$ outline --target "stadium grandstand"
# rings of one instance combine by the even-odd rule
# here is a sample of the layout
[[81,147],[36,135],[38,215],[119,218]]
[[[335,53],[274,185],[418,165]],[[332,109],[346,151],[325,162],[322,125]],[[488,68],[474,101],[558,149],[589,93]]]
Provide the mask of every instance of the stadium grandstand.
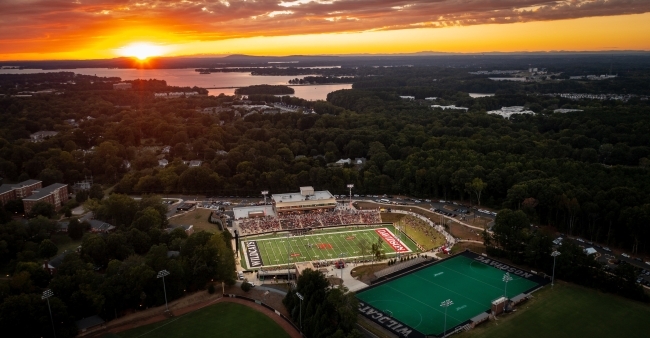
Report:
[[301,187],[299,193],[276,194],[272,195],[272,206],[253,206],[233,208],[236,226],[240,235],[244,236],[279,231],[288,231],[292,233],[302,233],[306,230],[328,227],[359,224],[376,224],[381,223],[381,218],[378,210],[367,210],[361,211],[337,205],[336,198],[328,191],[316,191],[311,187]]

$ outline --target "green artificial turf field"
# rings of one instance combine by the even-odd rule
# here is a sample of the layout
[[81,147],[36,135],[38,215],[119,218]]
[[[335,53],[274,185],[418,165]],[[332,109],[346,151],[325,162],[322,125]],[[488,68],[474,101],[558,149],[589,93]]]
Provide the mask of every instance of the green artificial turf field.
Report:
[[[364,227],[360,228],[352,227],[341,228],[337,230],[329,229],[325,232],[316,232],[304,235],[287,237],[282,235],[273,237],[250,237],[241,241],[242,255],[245,265],[249,268],[254,268],[284,265],[297,262],[358,258],[364,256],[370,260],[371,255],[369,246],[377,241],[383,233],[382,248],[385,254],[389,257],[396,255],[398,250],[406,254],[415,252],[417,246],[408,238],[403,235],[399,236],[391,224],[378,227]],[[368,251],[363,255],[358,243],[363,239],[368,243]],[[258,253],[260,260],[255,262],[253,257]],[[398,240],[397,244],[388,244],[392,240]]]
[[236,337],[240,338],[273,337],[290,337],[283,329],[270,318],[255,310],[240,304],[223,302],[187,314],[179,317],[169,319],[165,321],[144,326],[120,333],[116,336],[123,338],[134,338],[138,337],[149,338],[173,338],[186,337],[191,338]]
[[521,305],[517,312],[499,317],[498,321],[493,321],[479,326],[473,330],[457,336],[459,338],[469,338],[473,337],[490,338],[524,337],[531,338],[544,338],[549,337],[562,338],[587,337],[591,338],[610,337],[642,338],[650,336],[648,321],[650,317],[650,305],[626,299],[583,287],[565,283],[560,283],[551,288],[550,284],[535,294],[533,299]]
[[[483,312],[490,309],[492,301],[505,295],[510,298],[525,292],[529,292],[541,284],[513,273],[508,275],[512,278],[506,285],[503,280],[505,272],[501,269],[468,257],[469,253],[450,258],[430,266],[361,291],[356,295],[362,303],[360,309],[368,305],[394,319],[423,334],[441,336],[445,328],[449,331]],[[446,300],[450,300],[454,303],[447,308],[446,321],[445,325],[445,308],[441,307],[441,303]]]

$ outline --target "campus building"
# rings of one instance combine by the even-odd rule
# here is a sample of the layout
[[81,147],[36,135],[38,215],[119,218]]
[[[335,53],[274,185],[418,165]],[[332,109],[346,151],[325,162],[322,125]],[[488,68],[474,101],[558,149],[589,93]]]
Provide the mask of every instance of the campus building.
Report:
[[273,209],[278,216],[284,213],[303,212],[313,210],[333,210],[337,204],[336,200],[332,194],[328,191],[314,191],[313,187],[309,186],[305,187],[301,187],[299,193],[273,194],[271,198],[273,202]]
[[21,199],[30,196],[34,191],[42,188],[42,182],[37,180],[29,180],[14,184],[4,184],[0,185],[0,203],[4,205],[9,201],[16,199]]
[[55,183],[44,188],[37,190],[33,190],[31,195],[22,199],[23,201],[24,209],[26,214],[30,213],[31,209],[36,203],[41,202],[45,202],[54,205],[56,211],[58,212],[63,204],[68,201],[68,185],[59,183]]

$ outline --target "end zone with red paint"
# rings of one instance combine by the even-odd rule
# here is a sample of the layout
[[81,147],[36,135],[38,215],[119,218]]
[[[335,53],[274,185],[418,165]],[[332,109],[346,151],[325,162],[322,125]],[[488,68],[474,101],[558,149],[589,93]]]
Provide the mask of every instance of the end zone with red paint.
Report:
[[383,240],[395,250],[395,252],[401,253],[410,252],[407,246],[392,234],[388,229],[384,228],[375,229],[375,230]]

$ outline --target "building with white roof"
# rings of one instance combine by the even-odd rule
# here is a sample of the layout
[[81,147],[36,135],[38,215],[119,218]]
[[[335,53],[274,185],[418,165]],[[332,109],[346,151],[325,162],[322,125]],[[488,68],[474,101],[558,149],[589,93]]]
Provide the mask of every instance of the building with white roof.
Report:
[[332,194],[328,191],[314,191],[313,187],[308,186],[306,187],[301,187],[299,193],[295,193],[275,194],[271,195],[274,209],[276,214],[280,215],[283,213],[302,212],[312,210],[323,210],[327,209],[331,210],[336,207],[336,200]]
[[488,111],[487,113],[489,114],[498,115],[508,119],[513,115],[516,114],[535,114],[534,112],[530,110],[526,110],[525,107],[521,106],[514,106],[510,107],[503,107],[499,110]]

